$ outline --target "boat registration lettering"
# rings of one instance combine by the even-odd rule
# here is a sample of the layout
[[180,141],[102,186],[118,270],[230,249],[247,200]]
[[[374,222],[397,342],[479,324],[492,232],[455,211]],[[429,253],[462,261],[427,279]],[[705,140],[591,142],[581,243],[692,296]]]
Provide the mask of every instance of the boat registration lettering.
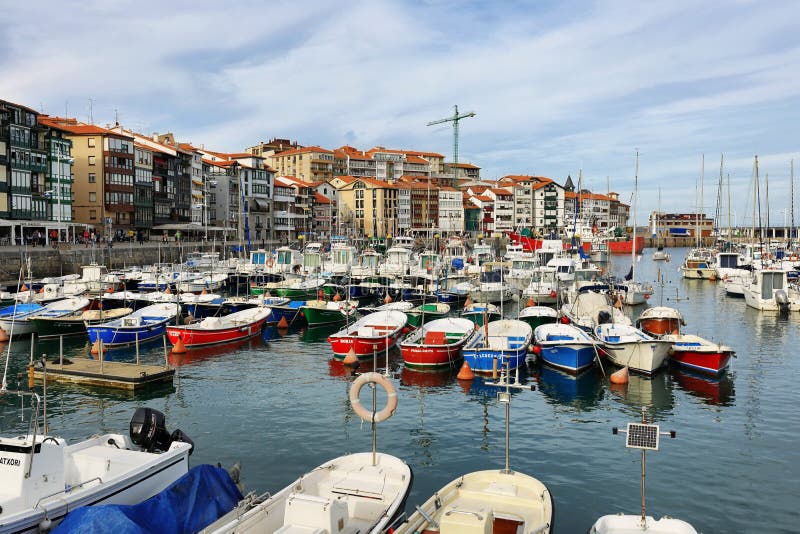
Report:
[[21,465],[21,461],[19,459],[6,457],[0,457],[0,465],[8,465],[16,467],[18,467]]

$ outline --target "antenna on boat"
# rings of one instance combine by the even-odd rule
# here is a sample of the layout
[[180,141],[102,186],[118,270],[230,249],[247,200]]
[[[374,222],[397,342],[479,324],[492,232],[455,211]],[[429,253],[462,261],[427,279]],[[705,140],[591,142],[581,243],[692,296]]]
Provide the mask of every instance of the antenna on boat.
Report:
[[664,435],[674,439],[677,435],[676,431],[660,432],[660,425],[648,424],[647,419],[647,409],[642,407],[642,423],[628,423],[625,431],[616,427],[612,427],[612,433],[616,436],[619,432],[626,434],[626,448],[636,448],[641,450],[641,483],[640,487],[641,501],[641,528],[646,528],[645,482],[646,474],[646,450],[658,451],[659,447],[659,436]]
[[505,405],[505,469],[501,472],[508,475],[514,472],[510,469],[509,452],[510,426],[511,388],[534,391],[536,386],[519,383],[519,372],[518,368],[516,369],[515,382],[510,382],[510,361],[506,358],[505,367],[505,372],[497,382],[492,382],[486,381],[485,385],[504,388],[504,391],[498,391],[497,396],[498,402]]

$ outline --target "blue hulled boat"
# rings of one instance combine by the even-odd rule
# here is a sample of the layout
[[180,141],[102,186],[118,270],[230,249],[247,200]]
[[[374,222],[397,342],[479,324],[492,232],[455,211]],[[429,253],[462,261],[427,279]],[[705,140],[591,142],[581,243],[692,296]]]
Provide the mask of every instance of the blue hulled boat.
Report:
[[297,317],[300,312],[300,308],[306,304],[306,300],[293,300],[283,297],[269,297],[263,298],[252,299],[273,310],[269,317],[269,323],[275,323],[280,322],[281,318],[285,318],[290,325]]
[[534,331],[535,352],[539,355],[544,363],[571,373],[576,374],[592,365],[596,357],[596,341],[583,330],[569,324],[553,323],[539,326]]
[[495,358],[497,362],[497,369],[505,368],[508,362],[509,369],[515,369],[521,366],[525,361],[528,347],[531,342],[533,332],[531,326],[522,321],[507,319],[503,319],[490,322],[481,331],[482,335],[463,349],[464,360],[468,363],[473,372],[485,374],[492,372]]
[[115,346],[147,341],[160,337],[165,334],[167,322],[174,321],[180,310],[180,306],[172,303],[163,303],[144,307],[125,317],[104,323],[87,327],[89,338],[92,343],[101,339],[104,346]]

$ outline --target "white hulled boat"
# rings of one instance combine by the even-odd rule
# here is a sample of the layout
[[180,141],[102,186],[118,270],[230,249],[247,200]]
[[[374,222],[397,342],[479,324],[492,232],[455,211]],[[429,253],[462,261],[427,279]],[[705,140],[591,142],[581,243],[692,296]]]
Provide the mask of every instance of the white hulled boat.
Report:
[[628,368],[632,371],[648,375],[654,374],[662,367],[668,356],[673,343],[653,338],[631,325],[613,324],[599,324],[594,331],[595,336],[602,344],[602,351],[610,361],[616,365]]

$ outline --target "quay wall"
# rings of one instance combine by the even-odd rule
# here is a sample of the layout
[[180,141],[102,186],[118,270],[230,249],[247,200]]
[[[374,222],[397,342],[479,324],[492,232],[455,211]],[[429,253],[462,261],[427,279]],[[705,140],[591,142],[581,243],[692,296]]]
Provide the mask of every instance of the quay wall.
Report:
[[[72,274],[80,274],[82,266],[94,263],[106,265],[111,269],[119,269],[129,266],[139,266],[150,265],[158,262],[177,263],[184,261],[188,252],[193,251],[211,252],[212,248],[210,244],[194,243],[185,243],[179,244],[172,242],[166,244],[156,243],[124,243],[116,244],[111,248],[104,246],[98,246],[86,248],[82,245],[59,246],[59,248],[45,247],[28,247],[8,246],[0,247],[0,284],[5,285],[16,284],[20,274],[20,269],[24,267],[23,278],[27,276],[28,263],[30,263],[31,274],[34,279]],[[214,249],[222,257],[221,248],[218,244]]]

